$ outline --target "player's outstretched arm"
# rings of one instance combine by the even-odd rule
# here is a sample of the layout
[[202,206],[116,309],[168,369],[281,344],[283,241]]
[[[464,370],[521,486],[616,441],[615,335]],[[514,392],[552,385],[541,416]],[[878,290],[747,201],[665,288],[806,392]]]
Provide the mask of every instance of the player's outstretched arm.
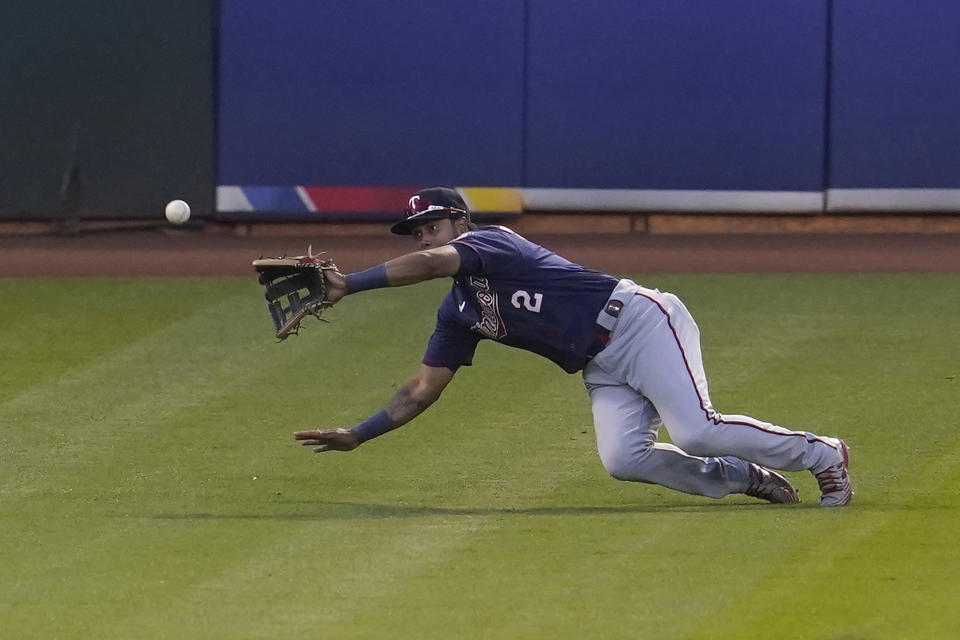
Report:
[[294,437],[301,445],[314,447],[313,452],[318,453],[334,450],[349,451],[354,449],[364,442],[405,424],[421,413],[438,399],[444,389],[454,376],[454,372],[444,367],[432,367],[423,364],[416,377],[400,388],[394,396],[381,411],[351,429],[318,430],[295,432]]
[[460,255],[454,247],[449,245],[445,245],[436,248],[419,251],[401,256],[384,263],[390,286],[400,286],[412,284],[435,278],[455,276],[460,268]]
[[326,298],[330,304],[334,304],[347,295],[370,289],[409,285],[436,278],[454,276],[460,268],[460,256],[456,249],[448,245],[415,252],[391,260],[366,270],[345,275],[337,271],[329,270],[324,272],[327,287]]

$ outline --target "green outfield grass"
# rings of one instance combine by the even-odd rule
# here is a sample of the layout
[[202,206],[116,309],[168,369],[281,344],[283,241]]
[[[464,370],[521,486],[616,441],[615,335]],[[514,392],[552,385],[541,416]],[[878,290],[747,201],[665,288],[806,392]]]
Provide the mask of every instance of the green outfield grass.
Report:
[[311,454],[292,440],[294,429],[350,425],[376,411],[416,369],[447,283],[361,294],[331,311],[329,325],[309,319],[301,336],[276,345],[255,279],[0,279],[0,638],[708,638],[924,639],[957,637],[958,525],[960,370],[960,276],[639,276],[638,281],[680,294],[700,323],[707,372],[716,408],[845,438],[852,448],[856,498],[849,509],[818,509],[816,483],[810,474],[790,474],[806,500],[801,505],[768,505],[739,495],[716,501],[609,479],[596,456],[589,405],[580,380],[538,357],[485,342],[435,406],[413,423],[349,453]]

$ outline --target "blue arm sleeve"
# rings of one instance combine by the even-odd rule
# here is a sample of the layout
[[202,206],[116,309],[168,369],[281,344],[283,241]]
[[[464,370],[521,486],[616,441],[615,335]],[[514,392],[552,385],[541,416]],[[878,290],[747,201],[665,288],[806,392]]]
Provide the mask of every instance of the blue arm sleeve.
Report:
[[385,264],[381,264],[363,271],[349,274],[345,277],[347,292],[354,293],[371,289],[389,287]]
[[350,430],[357,438],[361,444],[369,440],[379,436],[395,428],[396,427],[389,415],[385,410],[381,410],[363,422],[355,426]]

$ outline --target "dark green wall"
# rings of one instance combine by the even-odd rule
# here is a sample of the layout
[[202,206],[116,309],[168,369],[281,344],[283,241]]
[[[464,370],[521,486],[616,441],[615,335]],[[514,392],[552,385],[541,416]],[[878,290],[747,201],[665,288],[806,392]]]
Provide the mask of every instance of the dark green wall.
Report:
[[[197,215],[211,214],[213,206],[214,162],[214,0],[5,0],[0,7],[0,219],[55,218],[68,209],[83,217],[160,216],[165,202],[176,197],[189,201]],[[63,184],[72,167],[75,178],[64,197]]]

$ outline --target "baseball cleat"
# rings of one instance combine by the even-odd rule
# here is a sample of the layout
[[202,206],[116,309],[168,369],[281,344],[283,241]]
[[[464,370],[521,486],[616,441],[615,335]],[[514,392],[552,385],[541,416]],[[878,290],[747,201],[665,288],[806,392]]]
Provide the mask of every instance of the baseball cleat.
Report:
[[744,493],[749,496],[765,500],[772,503],[799,503],[800,499],[796,490],[785,477],[764,467],[750,463],[748,486]]
[[850,503],[853,495],[852,483],[848,474],[849,462],[849,449],[843,440],[836,440],[836,446],[841,456],[841,461],[814,475],[817,479],[821,492],[820,505],[831,507],[844,506]]

